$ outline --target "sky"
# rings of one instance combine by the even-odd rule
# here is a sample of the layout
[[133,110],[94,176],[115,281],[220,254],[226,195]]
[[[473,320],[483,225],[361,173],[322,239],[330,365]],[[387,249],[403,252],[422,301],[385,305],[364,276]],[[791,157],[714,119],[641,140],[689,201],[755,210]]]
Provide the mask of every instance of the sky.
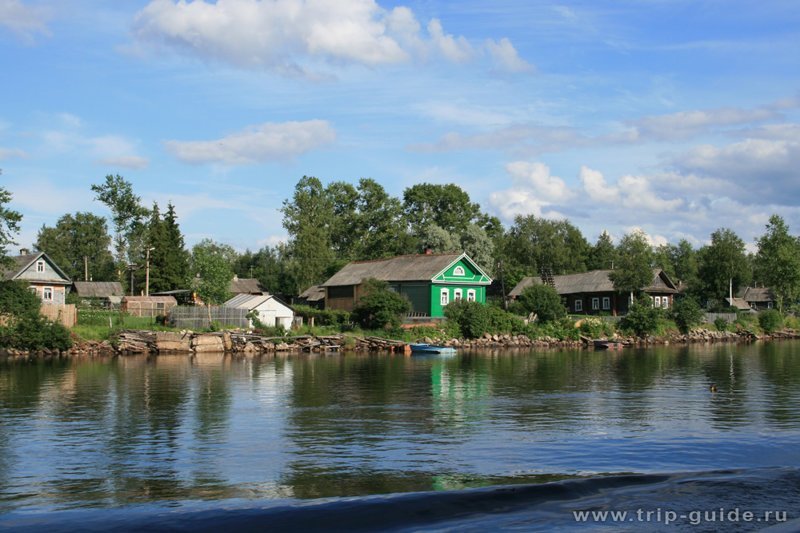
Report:
[[317,176],[323,183],[374,178],[396,197],[416,183],[456,183],[487,211],[510,225],[517,214],[571,220],[592,243],[604,229],[616,239],[639,228],[657,245],[686,238],[695,246],[705,245],[716,228],[732,228],[752,247],[771,214],[783,215],[793,233],[800,234],[800,4],[795,0],[601,0],[551,2],[532,0],[383,1],[365,0],[0,0],[0,185],[14,194],[10,207],[24,214],[18,244],[32,246],[40,228],[78,210],[108,216],[89,188],[111,173],[125,176],[146,204],[173,202],[189,246],[206,237],[251,251],[286,240],[279,209],[302,175]]

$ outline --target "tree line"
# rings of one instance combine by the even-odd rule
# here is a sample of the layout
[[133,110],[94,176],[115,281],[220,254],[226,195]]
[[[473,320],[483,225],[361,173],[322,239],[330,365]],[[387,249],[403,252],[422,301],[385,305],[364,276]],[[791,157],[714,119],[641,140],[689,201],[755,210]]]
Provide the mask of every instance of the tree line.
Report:
[[[256,279],[271,293],[294,296],[329,277],[349,261],[377,259],[413,253],[465,251],[499,282],[498,292],[507,292],[525,276],[570,274],[599,269],[613,269],[612,279],[619,290],[635,292],[652,282],[652,268],[661,268],[690,295],[711,309],[723,309],[731,287],[734,294],[744,287],[756,284],[771,287],[780,307],[796,303],[800,294],[800,242],[779,215],[771,216],[763,234],[756,240],[756,253],[748,253],[744,240],[728,227],[712,232],[709,243],[696,249],[688,240],[653,247],[643,233],[633,232],[622,236],[616,245],[606,231],[592,244],[570,220],[552,220],[532,215],[518,215],[508,228],[472,201],[468,193],[455,184],[416,184],[405,189],[401,197],[392,196],[376,180],[365,178],[354,184],[336,180],[325,185],[316,177],[303,176],[280,208],[288,241],[253,251],[238,252],[226,244],[207,239],[187,250],[172,202],[163,213],[158,203],[146,207],[125,177],[110,175],[90,188],[96,199],[111,210],[110,220],[87,212],[63,215],[53,227],[43,226],[37,236],[36,249],[46,251],[74,280],[119,281],[130,291],[131,273],[136,293],[143,288],[145,262],[149,251],[151,293],[191,287],[193,278],[228,280],[234,275]],[[5,255],[22,217],[7,207],[12,194],[0,187],[0,255]]]

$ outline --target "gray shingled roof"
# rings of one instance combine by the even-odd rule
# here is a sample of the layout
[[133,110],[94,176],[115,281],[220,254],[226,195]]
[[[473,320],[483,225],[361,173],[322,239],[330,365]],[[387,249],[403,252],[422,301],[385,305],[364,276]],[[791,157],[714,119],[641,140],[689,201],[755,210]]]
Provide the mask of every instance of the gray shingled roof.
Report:
[[263,290],[258,280],[253,278],[239,278],[235,277],[231,281],[229,287],[229,292],[235,294],[255,294],[263,292]]
[[299,299],[303,299],[309,302],[314,302],[324,300],[325,296],[325,291],[323,287],[319,285],[313,285],[301,293],[298,297]]
[[750,305],[746,301],[741,298],[733,297],[735,298],[725,298],[725,301],[729,303],[729,305],[739,310],[743,311],[750,310]]
[[2,267],[2,279],[7,280],[13,279],[40,257],[43,257],[64,280],[55,283],[64,283],[69,284],[71,281],[68,275],[44,252],[36,252],[38,253],[20,255],[8,258],[11,260],[10,266]]
[[[597,292],[615,292],[614,286],[609,276],[612,270],[596,270],[583,273],[553,276],[556,290],[560,295]],[[666,284],[660,276],[662,269],[653,269],[653,282],[649,287],[645,288],[645,292],[676,293],[675,285]],[[541,277],[526,277],[517,284],[508,295],[513,298],[518,297],[524,289],[534,284],[542,284]]]
[[108,298],[112,296],[124,297],[124,292],[120,282],[95,282],[77,281],[73,283],[75,292],[79,297],[88,298]]
[[770,289],[766,287],[748,287],[743,291],[742,299],[750,303],[765,303],[775,301],[774,297]]
[[429,281],[461,256],[461,252],[441,254],[405,255],[379,260],[352,262],[348,264],[324,283],[321,287],[359,285],[364,279],[373,278],[389,282],[404,281]]

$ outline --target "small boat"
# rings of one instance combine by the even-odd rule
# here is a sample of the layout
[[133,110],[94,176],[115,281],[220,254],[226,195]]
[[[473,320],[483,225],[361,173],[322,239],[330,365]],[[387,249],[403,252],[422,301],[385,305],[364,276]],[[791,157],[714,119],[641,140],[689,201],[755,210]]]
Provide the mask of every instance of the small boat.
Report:
[[412,354],[456,354],[456,349],[452,347],[435,345],[427,344],[410,344]]
[[594,339],[593,342],[594,348],[597,350],[613,350],[622,349],[624,345],[622,342],[612,340],[604,339]]

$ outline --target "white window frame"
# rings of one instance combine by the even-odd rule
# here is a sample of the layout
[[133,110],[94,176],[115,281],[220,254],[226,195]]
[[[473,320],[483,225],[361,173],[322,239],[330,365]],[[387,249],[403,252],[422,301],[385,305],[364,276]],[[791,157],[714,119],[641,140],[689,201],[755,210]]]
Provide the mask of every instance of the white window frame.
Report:
[[463,299],[463,292],[461,288],[455,288],[454,291],[453,301],[459,301]]
[[453,272],[454,277],[455,276],[465,276],[465,270],[462,265],[457,265],[459,266],[456,266]]
[[610,297],[603,297],[602,300],[602,309],[605,310],[610,310],[611,307],[610,302]]
[[656,308],[660,308],[661,306],[661,297],[659,296],[655,296],[654,299],[654,307]]
[[468,289],[467,292],[467,301],[471,301],[472,302],[477,301],[476,296],[476,291],[473,289]]
[[37,273],[41,273],[45,272],[45,261],[41,260],[39,260],[36,265],[36,269]]
[[663,298],[662,296],[662,308],[664,309],[668,309],[669,307],[669,298],[668,296],[664,296]]
[[582,298],[581,298],[574,300],[574,304],[575,312],[582,312],[583,310],[583,302]]
[[[53,287],[45,287],[43,288],[42,299],[44,301],[50,301],[50,302],[54,301],[54,291]],[[49,298],[48,296],[49,293]]]
[[595,310],[599,310],[600,308],[600,301],[599,297],[592,297],[591,302],[591,307],[593,311]]
[[29,286],[28,289],[34,294],[38,295],[38,288],[35,286]]
[[440,289],[440,305],[444,307],[445,306],[449,304],[449,291],[447,288],[444,288]]

